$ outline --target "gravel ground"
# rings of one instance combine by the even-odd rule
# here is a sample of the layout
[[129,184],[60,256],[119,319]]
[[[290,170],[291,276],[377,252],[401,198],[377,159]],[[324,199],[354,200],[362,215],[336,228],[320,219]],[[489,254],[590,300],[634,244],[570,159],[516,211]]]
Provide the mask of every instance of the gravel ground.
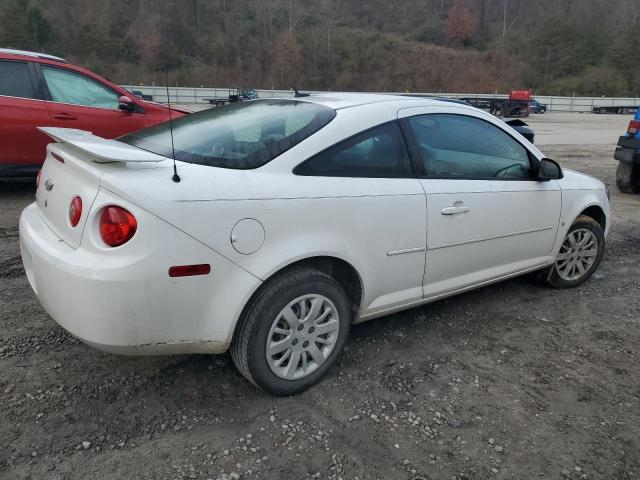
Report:
[[[517,478],[634,479],[640,475],[640,268],[640,196],[620,195],[613,186],[616,162],[612,158],[613,144],[629,119],[610,116],[561,116],[549,114],[531,119],[546,153],[566,166],[595,175],[611,186],[614,223],[601,270],[580,289],[552,290],[523,277],[354,327],[344,356],[321,384],[298,397],[276,398],[259,392],[240,377],[227,356],[188,356],[133,358],[104,354],[81,344],[57,326],[41,308],[24,275],[19,254],[17,224],[20,210],[33,200],[32,182],[0,182],[0,454],[0,478],[69,479],[105,478],[178,479],[312,479],[513,479]],[[608,142],[585,145],[554,144],[586,117],[611,132]]]

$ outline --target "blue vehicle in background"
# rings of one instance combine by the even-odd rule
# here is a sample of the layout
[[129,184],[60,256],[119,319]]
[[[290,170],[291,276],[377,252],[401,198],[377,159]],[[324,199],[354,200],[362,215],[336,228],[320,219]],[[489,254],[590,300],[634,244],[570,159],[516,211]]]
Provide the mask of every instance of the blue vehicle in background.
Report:
[[620,191],[626,193],[640,193],[640,106],[636,111],[634,119],[630,121],[626,135],[620,137],[614,154],[614,158],[619,161],[616,174],[616,183]]
[[535,99],[532,99],[530,103],[530,109],[531,113],[542,114],[546,113],[547,109],[547,108],[546,104],[542,104]]

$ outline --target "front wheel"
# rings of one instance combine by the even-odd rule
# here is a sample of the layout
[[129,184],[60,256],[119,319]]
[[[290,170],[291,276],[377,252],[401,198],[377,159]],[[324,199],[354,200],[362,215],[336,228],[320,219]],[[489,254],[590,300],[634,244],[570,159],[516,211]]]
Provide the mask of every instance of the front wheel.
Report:
[[581,215],[574,222],[565,236],[559,252],[547,278],[547,283],[558,288],[566,288],[577,287],[589,279],[598,267],[603,256],[605,241],[603,229],[599,223],[590,217]]
[[302,392],[317,383],[336,361],[347,339],[351,321],[349,302],[343,288],[331,277],[315,269],[294,269],[269,281],[252,300],[240,321],[231,346],[231,356],[238,370],[252,383],[266,392],[278,395],[290,395]]

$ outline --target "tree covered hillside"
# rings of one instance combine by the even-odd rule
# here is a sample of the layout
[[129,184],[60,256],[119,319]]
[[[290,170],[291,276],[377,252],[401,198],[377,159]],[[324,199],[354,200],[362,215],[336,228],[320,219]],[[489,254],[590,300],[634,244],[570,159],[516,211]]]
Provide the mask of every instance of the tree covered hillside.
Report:
[[540,94],[581,95],[640,95],[640,0],[205,0],[0,0],[0,46],[37,50],[57,54],[96,71],[120,83],[164,83],[164,67],[169,69],[170,83],[189,86],[242,86],[260,88],[287,88],[376,91],[489,92],[528,87]]

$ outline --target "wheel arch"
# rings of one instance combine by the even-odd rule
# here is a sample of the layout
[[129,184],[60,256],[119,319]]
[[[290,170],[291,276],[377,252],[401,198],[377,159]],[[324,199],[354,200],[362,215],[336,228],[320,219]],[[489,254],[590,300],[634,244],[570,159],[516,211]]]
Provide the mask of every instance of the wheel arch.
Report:
[[595,219],[602,227],[606,238],[610,224],[610,212],[604,191],[594,190],[562,189],[562,208],[555,243],[550,255],[554,259],[559,252],[562,242],[571,226],[580,215],[586,215]]
[[296,259],[284,265],[281,265],[265,276],[264,281],[260,283],[250,295],[242,308],[240,313],[235,320],[232,336],[229,341],[234,337],[245,313],[252,303],[254,299],[266,286],[270,281],[296,268],[310,268],[318,270],[328,275],[336,280],[345,291],[351,305],[352,315],[352,319],[355,320],[362,306],[362,301],[364,297],[364,285],[361,274],[351,263],[342,258],[332,255],[314,255]]
[[600,205],[594,204],[584,209],[578,216],[584,215],[592,218],[598,222],[602,228],[603,232],[605,232],[607,227],[607,219],[606,215],[604,211]]

